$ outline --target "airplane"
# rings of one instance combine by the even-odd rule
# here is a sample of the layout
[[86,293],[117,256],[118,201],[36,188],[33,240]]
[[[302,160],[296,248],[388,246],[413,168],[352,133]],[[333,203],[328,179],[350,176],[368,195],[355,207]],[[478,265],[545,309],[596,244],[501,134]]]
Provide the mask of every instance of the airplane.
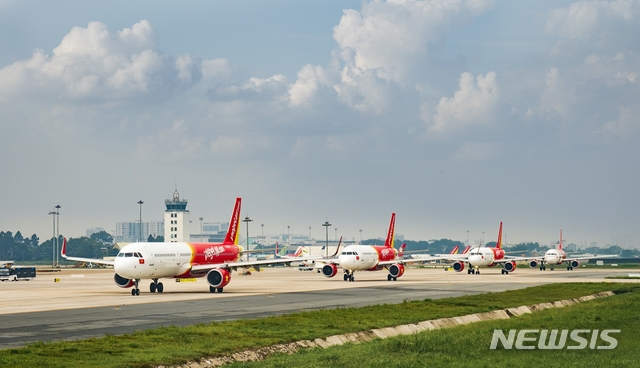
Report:
[[[445,257],[448,255],[444,254],[412,254],[411,257],[417,259],[421,259],[425,261],[428,261],[435,257]],[[449,255],[453,255],[458,254],[459,248],[458,244],[450,251]],[[467,245],[465,249],[464,249],[462,254],[467,254],[469,251],[471,247]]]
[[492,267],[496,265],[502,265],[501,273],[505,275],[516,270],[516,261],[525,260],[527,258],[509,257],[505,257],[505,252],[502,248],[502,221],[500,223],[498,238],[497,243],[495,247],[479,247],[471,248],[468,252],[458,256],[454,255],[437,258],[444,259],[455,260],[452,266],[455,272],[459,272],[463,271],[465,267],[465,263],[469,265],[468,274],[480,274],[480,267]]
[[344,248],[338,258],[330,258],[315,260],[324,264],[321,269],[324,276],[330,278],[336,275],[340,266],[344,271],[343,281],[355,281],[354,274],[357,271],[376,271],[384,269],[388,270],[387,281],[395,281],[404,274],[406,263],[422,262],[422,259],[401,259],[406,243],[401,247],[400,251],[394,248],[395,218],[395,213],[392,213],[387,237],[384,246],[358,245],[350,245]]
[[225,240],[221,243],[135,242],[123,247],[113,261],[109,260],[74,257],[66,255],[66,239],[64,239],[61,254],[63,258],[74,261],[87,262],[114,266],[115,273],[114,278],[116,285],[122,288],[132,288],[131,295],[140,295],[139,281],[145,279],[151,279],[150,292],[163,292],[163,283],[158,281],[162,278],[196,278],[205,277],[209,285],[209,291],[222,293],[225,286],[230,282],[232,272],[238,268],[246,268],[278,263],[291,263],[294,259],[273,259],[241,262],[240,258],[242,254],[246,253],[238,243],[240,217],[241,199],[237,197]]
[[550,265],[550,269],[553,271],[555,265],[561,265],[566,262],[567,266],[567,270],[570,271],[574,268],[578,268],[581,260],[597,259],[602,258],[610,258],[618,256],[616,255],[583,256],[575,256],[567,258],[567,254],[562,248],[562,228],[560,231],[560,241],[557,249],[549,249],[542,258],[537,258],[530,261],[529,264],[531,268],[535,268],[539,266],[541,272],[542,271],[546,270],[546,265]]

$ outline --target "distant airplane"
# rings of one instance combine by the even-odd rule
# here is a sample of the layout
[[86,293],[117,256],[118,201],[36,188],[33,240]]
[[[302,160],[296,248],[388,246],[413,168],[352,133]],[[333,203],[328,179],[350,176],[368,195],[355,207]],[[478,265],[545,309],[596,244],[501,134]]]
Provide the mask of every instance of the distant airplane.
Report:
[[392,213],[391,219],[386,240],[384,246],[356,245],[350,245],[344,248],[337,259],[333,258],[326,258],[315,261],[324,263],[321,270],[324,276],[329,277],[333,277],[338,273],[338,266],[344,270],[343,281],[355,281],[354,274],[357,271],[376,271],[385,269],[389,272],[387,276],[388,281],[395,281],[404,274],[405,264],[409,263],[422,262],[421,259],[401,259],[406,243],[401,247],[400,251],[394,248],[395,218],[395,213]]
[[61,251],[62,258],[74,261],[89,262],[100,264],[113,265],[115,270],[114,281],[121,288],[132,288],[131,295],[140,295],[139,281],[143,279],[151,279],[150,292],[163,292],[163,284],[158,279],[165,278],[194,278],[205,277],[209,285],[209,291],[222,293],[225,286],[230,282],[232,271],[238,268],[258,268],[262,265],[291,262],[295,259],[276,259],[240,262],[241,254],[246,253],[238,243],[238,233],[240,218],[241,199],[237,197],[225,240],[221,243],[214,243],[140,242],[128,244],[121,249],[114,261],[66,256],[66,238]]
[[[410,257],[417,259],[421,259],[424,261],[428,261],[439,257],[446,258],[447,254],[414,254]],[[458,254],[459,248],[460,247],[456,245],[450,252],[449,255],[451,255]],[[470,246],[466,246],[462,254],[466,254],[470,250]]]
[[573,270],[573,268],[579,267],[581,260],[585,260],[616,257],[619,255],[609,255],[587,256],[577,256],[567,257],[566,253],[562,248],[562,229],[560,229],[560,240],[557,249],[550,249],[546,251],[544,256],[532,259],[529,264],[531,268],[535,268],[539,266],[540,270],[542,271],[546,270],[546,265],[549,265],[551,270],[553,271],[555,265],[567,264],[567,270]]
[[437,259],[447,259],[455,261],[452,266],[455,272],[462,272],[468,263],[468,274],[480,274],[480,267],[492,267],[498,265],[502,266],[501,274],[506,274],[515,271],[516,267],[516,261],[523,260],[527,260],[514,257],[505,257],[505,253],[502,247],[502,221],[500,224],[497,243],[495,247],[475,247],[466,252],[461,255],[453,255],[441,257]]

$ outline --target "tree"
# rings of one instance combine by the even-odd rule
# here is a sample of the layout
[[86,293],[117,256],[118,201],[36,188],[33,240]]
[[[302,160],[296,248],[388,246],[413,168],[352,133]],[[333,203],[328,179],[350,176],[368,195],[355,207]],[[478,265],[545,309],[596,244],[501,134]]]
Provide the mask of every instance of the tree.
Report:
[[113,245],[113,238],[110,234],[103,230],[99,232],[91,234],[90,239],[101,243],[105,246],[109,246]]

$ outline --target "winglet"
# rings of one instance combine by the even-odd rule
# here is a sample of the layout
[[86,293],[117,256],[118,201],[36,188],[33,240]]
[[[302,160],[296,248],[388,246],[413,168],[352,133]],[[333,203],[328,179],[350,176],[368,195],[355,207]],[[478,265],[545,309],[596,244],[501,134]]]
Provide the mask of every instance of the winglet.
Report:
[[393,248],[394,246],[394,242],[395,222],[395,213],[392,213],[391,219],[388,231],[388,232],[387,238],[384,246]]
[[502,249],[502,222],[500,222],[500,226],[499,231],[498,238],[496,246],[497,249]]
[[334,254],[331,256],[334,257],[338,254],[341,244],[342,240],[342,236],[341,236],[336,250]]
[[238,244],[239,228],[240,216],[241,202],[241,198],[238,197],[236,200],[232,216],[230,221],[229,226],[224,242],[224,244]]
[[66,249],[67,243],[66,238],[63,238],[63,245],[61,251],[61,256],[66,259],[67,258],[66,253]]

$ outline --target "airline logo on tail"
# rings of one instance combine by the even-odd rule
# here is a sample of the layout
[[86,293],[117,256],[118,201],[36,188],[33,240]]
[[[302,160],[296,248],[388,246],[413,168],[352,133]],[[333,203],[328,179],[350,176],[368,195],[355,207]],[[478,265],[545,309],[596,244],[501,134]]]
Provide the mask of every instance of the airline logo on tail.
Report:
[[562,229],[560,229],[560,240],[558,248],[560,250],[562,250]]
[[452,250],[450,253],[451,254],[458,254],[459,246],[456,245]]
[[387,238],[385,244],[386,247],[390,247],[393,248],[394,246],[394,242],[395,222],[395,213],[392,213],[391,219],[388,232]]
[[470,245],[467,245],[462,254],[466,254],[470,251],[471,247]]
[[503,223],[501,221],[500,224],[498,238],[496,246],[497,249],[502,249],[502,227]]
[[229,226],[225,239],[224,244],[238,244],[239,227],[239,223],[241,204],[241,198],[237,198],[234,209]]
[[399,249],[399,251],[397,255],[397,256],[401,258],[404,257],[405,247],[406,249],[406,243],[403,243]]

